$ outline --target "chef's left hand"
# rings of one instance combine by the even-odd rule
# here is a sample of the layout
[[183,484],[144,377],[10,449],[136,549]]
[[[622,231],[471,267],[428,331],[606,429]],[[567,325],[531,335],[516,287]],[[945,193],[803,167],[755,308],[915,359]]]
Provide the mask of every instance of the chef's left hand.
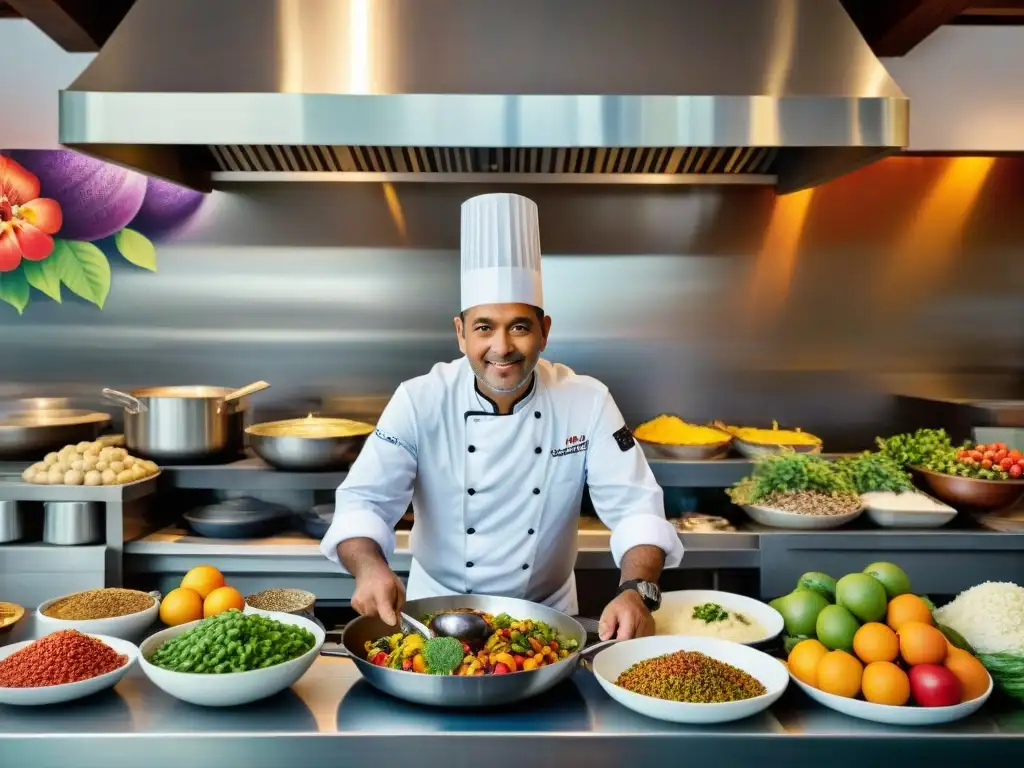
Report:
[[654,619],[637,591],[629,590],[620,594],[606,606],[601,616],[599,624],[599,635],[602,640],[615,639],[622,640],[653,635],[655,627]]

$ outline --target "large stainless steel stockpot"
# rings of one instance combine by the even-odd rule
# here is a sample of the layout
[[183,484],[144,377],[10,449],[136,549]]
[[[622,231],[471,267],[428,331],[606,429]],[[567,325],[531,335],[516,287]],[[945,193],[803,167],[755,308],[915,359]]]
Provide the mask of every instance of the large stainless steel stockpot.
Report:
[[235,390],[227,387],[201,386],[173,386],[148,388],[134,391],[130,395],[105,388],[104,396],[124,406],[126,448],[131,454],[149,459],[160,464],[175,464],[229,460],[238,456],[243,451],[245,419],[248,403],[246,398],[228,401],[222,399]]

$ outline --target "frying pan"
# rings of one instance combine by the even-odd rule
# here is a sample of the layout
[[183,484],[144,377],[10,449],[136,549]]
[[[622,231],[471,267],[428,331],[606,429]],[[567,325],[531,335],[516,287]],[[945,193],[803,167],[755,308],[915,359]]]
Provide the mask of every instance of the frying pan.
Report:
[[403,610],[414,617],[452,609],[473,609],[496,615],[504,612],[517,619],[530,619],[546,623],[565,637],[575,639],[578,644],[577,650],[559,662],[533,670],[501,675],[466,677],[424,674],[376,666],[366,660],[365,643],[393,633],[397,630],[376,617],[359,617],[348,624],[343,632],[341,649],[335,650],[321,650],[322,655],[351,658],[367,682],[383,692],[404,700],[428,706],[471,707],[503,705],[533,697],[548,690],[572,675],[586,640],[586,630],[577,620],[552,608],[521,599],[478,595],[451,595],[408,601]]
[[86,410],[64,409],[39,409],[19,412],[6,415],[0,414],[0,458],[41,458],[47,452],[84,441],[93,441],[112,420],[109,414]]

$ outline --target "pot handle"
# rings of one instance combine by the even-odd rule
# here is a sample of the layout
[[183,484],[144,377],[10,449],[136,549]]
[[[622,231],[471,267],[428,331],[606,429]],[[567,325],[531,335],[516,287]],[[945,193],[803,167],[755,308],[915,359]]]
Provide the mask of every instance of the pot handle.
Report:
[[318,655],[331,657],[354,658],[343,645],[335,649],[321,649]]
[[129,413],[136,414],[146,412],[148,409],[146,405],[136,398],[126,393],[116,390],[108,388],[103,388],[102,393],[104,399],[115,404],[123,406]]
[[593,672],[593,657],[606,648],[619,642],[616,638],[600,642],[590,646],[586,647],[578,652],[577,663],[578,666],[590,672]]

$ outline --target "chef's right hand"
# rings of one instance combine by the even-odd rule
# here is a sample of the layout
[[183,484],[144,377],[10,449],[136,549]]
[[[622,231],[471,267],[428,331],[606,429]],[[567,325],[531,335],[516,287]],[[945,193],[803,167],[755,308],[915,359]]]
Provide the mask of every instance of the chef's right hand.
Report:
[[405,589],[399,577],[387,566],[386,561],[382,563],[362,570],[356,580],[356,587],[351,600],[352,607],[362,616],[378,616],[386,623],[393,626],[400,626],[399,613],[405,604]]

